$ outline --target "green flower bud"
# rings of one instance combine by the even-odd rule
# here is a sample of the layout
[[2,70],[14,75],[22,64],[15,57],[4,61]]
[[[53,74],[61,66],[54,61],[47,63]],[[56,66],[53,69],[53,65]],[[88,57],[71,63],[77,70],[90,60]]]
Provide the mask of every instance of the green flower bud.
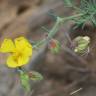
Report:
[[84,54],[84,51],[85,53],[87,49],[88,51],[90,41],[90,37],[86,36],[79,36],[77,37],[73,40],[76,44],[76,48],[75,46],[74,51],[75,52],[79,54]]

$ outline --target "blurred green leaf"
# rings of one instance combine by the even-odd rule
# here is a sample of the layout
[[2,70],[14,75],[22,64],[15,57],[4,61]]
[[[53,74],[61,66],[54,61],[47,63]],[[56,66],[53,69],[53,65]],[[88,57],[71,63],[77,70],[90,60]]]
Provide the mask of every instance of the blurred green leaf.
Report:
[[31,71],[30,73],[29,71],[29,76],[31,80],[35,81],[39,81],[43,79],[43,77],[40,73],[35,71]]
[[26,89],[25,90],[29,91],[30,89],[29,79],[31,79],[29,77],[25,72],[21,71],[20,74],[20,78],[22,86]]
[[73,20],[75,21],[76,25],[76,27],[78,27],[82,25],[83,26],[88,22],[90,21],[93,25],[94,26],[96,27],[96,0],[81,0],[81,2],[79,8],[81,10],[77,10],[78,13],[83,14],[84,14],[84,15],[78,18],[74,18]]

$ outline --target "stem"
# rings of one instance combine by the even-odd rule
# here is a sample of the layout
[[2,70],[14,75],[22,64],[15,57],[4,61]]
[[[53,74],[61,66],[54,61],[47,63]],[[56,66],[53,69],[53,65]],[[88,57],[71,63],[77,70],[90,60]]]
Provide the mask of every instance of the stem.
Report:
[[85,15],[86,14],[81,14],[83,13],[79,14],[67,17],[62,18],[62,22],[69,20],[71,20],[78,17]]
[[57,18],[56,22],[51,30],[50,30],[47,38],[45,38],[35,45],[32,47],[34,48],[38,47],[44,43],[48,44],[47,43],[51,40],[49,39],[52,39],[57,32],[58,32],[60,25],[66,21],[71,20],[78,17],[85,15],[83,14],[79,14],[75,15],[67,17],[61,18],[62,17],[57,17]]
[[48,35],[49,40],[50,39],[56,34],[59,29],[60,24],[61,22],[61,18],[59,17],[57,17],[57,20],[55,24],[51,30]]
[[73,6],[71,7],[78,11],[81,11],[81,9],[75,6]]
[[51,38],[56,34],[59,28],[60,22],[61,24],[60,19],[61,21],[60,17],[58,17],[56,22],[52,29],[51,28],[51,32],[50,30],[47,38],[40,41],[40,42],[33,46],[33,48],[34,48],[38,47],[44,43],[48,43]]
[[45,43],[46,39],[41,40],[40,42],[33,46],[33,50],[34,49],[38,47],[44,43]]
[[83,16],[85,14],[77,14],[77,15],[66,17],[63,18],[57,17],[57,20],[55,24],[51,30],[48,35],[48,38],[52,38],[57,32],[59,30],[60,24],[64,22],[65,21],[70,20],[77,17]]

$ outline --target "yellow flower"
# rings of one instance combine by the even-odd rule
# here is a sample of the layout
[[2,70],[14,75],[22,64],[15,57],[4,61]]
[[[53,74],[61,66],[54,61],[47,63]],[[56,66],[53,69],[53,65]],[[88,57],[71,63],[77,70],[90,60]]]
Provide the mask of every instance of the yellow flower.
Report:
[[14,41],[14,42],[10,39],[5,39],[1,45],[0,52],[5,53],[10,53],[10,55],[7,59],[7,66],[12,68],[16,68],[24,65],[28,63],[30,56],[32,56],[32,45],[27,41],[28,40],[23,37],[18,37],[20,38],[16,38]]

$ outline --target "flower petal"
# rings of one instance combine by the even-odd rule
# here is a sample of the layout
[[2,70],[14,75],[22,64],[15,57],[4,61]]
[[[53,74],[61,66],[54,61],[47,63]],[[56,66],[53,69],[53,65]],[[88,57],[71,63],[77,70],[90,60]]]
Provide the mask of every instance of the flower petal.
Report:
[[15,46],[11,39],[5,39],[1,45],[0,52],[6,53],[9,52],[13,52],[15,50]]
[[[18,37],[20,38],[16,38],[15,41],[16,49],[20,51],[26,56],[31,56],[32,54],[32,46],[28,41],[28,40],[23,37]],[[23,51],[22,52],[22,50],[23,50]]]
[[24,65],[28,63],[29,59],[28,57],[20,57],[22,56],[18,57],[17,57],[13,55],[12,55],[8,57],[7,62],[7,66],[11,68],[16,68]]
[[15,68],[19,65],[18,64],[16,61],[15,59],[14,61],[14,56],[9,56],[7,60],[7,66],[11,68]]
[[18,59],[18,65],[21,66],[28,64],[29,59],[28,55],[27,57],[23,56],[20,56]]
[[32,47],[28,46],[26,46],[23,52],[24,56],[32,56]]

